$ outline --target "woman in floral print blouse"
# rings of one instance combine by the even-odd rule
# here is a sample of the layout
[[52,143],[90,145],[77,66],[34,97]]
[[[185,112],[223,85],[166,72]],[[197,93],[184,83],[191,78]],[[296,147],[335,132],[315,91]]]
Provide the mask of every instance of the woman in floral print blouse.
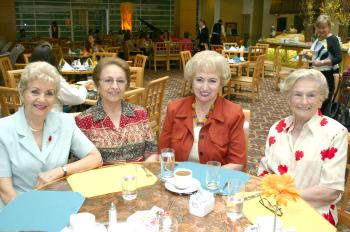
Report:
[[270,129],[266,145],[265,153],[261,160],[258,170],[258,175],[263,176],[270,173],[274,173],[282,175],[286,173],[294,177],[299,191],[302,198],[315,208],[332,224],[336,224],[337,220],[337,212],[335,204],[344,188],[348,140],[347,139],[348,130],[336,121],[328,117],[322,115],[318,109],[321,107],[322,103],[328,96],[328,89],[327,82],[324,76],[320,71],[311,69],[299,69],[289,75],[281,89],[282,94],[285,96],[291,110],[292,115],[275,123]]
[[130,71],[129,66],[126,61],[118,58],[105,58],[100,60],[93,72],[93,79],[99,93],[100,97],[96,105],[83,112],[75,118],[77,125],[88,138],[93,142],[100,152],[105,164],[123,161],[129,161],[158,160],[155,138],[149,126],[148,115],[146,110],[140,106],[129,103],[123,100],[124,93],[130,82]]

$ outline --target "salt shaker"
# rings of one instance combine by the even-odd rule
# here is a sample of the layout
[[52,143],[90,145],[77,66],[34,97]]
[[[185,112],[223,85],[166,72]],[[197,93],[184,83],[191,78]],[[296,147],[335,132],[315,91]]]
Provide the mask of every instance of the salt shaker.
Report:
[[116,232],[117,230],[117,210],[115,205],[112,201],[111,204],[110,208],[108,212],[109,218],[108,228],[108,232]]

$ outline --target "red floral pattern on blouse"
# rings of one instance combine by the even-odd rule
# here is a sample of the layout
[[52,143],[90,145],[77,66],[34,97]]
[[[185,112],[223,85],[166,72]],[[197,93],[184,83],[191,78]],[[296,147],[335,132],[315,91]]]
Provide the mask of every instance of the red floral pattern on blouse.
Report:
[[328,122],[327,118],[323,118],[320,123],[321,126],[325,126]]
[[263,171],[263,172],[258,175],[261,177],[262,177],[266,175],[267,174],[268,174],[270,173],[266,170]]
[[276,129],[278,133],[280,133],[285,129],[286,125],[285,121],[283,118],[282,121],[281,119],[277,125],[276,125],[275,129]]
[[332,147],[321,151],[322,160],[325,160],[326,158],[331,159],[335,156],[335,152],[336,153],[338,149],[334,147]]
[[278,166],[278,170],[280,174],[281,175],[282,175],[288,172],[288,168],[287,165],[280,165]]
[[302,151],[297,150],[295,153],[295,160],[298,161],[302,158],[303,158],[304,154],[304,152]]
[[276,141],[275,137],[274,136],[270,136],[272,137],[269,137],[269,146],[273,145]]
[[333,216],[329,210],[329,213],[323,213],[322,216],[333,225],[335,226],[335,221],[333,217]]

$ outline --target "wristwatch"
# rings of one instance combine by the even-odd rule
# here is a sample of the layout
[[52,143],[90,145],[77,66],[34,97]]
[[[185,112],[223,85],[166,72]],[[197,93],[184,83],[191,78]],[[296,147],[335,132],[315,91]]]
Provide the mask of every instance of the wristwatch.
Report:
[[68,175],[67,174],[67,166],[65,165],[61,167],[64,173],[63,177],[64,176]]

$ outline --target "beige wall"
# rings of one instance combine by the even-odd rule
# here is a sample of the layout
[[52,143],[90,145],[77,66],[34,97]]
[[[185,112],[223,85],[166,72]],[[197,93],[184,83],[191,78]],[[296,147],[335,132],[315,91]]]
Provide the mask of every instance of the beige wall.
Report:
[[221,18],[224,22],[224,26],[226,22],[236,22],[237,24],[238,33],[241,35],[242,35],[242,16],[243,4],[243,0],[221,0]]
[[196,6],[196,0],[177,0],[179,1],[175,1],[175,23],[174,28],[176,35],[180,38],[182,38],[184,33],[186,31],[190,33],[192,39],[196,38]]
[[200,5],[201,3],[200,12],[200,18],[204,19],[209,30],[210,33],[211,31],[211,29],[214,23],[215,4],[215,0],[201,0]]
[[15,4],[15,0],[5,0],[1,1],[0,2],[0,13],[1,17],[0,24],[0,37],[3,36],[8,41],[15,41],[16,39],[16,21]]

